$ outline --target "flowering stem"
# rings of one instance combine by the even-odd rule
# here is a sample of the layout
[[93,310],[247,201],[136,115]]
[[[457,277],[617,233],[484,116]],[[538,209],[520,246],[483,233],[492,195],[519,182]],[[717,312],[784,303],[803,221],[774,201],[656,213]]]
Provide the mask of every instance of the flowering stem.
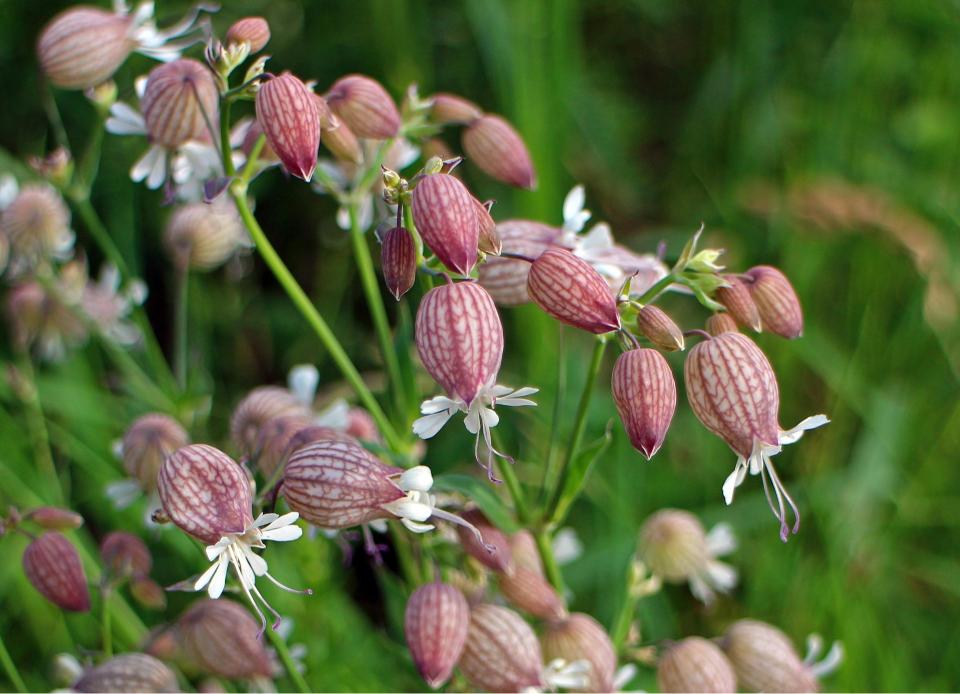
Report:
[[110,590],[108,586],[104,585],[101,588],[101,600],[102,604],[101,623],[101,637],[102,651],[105,659],[111,658],[113,654],[112,639],[111,616],[109,605]]
[[260,255],[295,305],[316,333],[345,378],[351,385],[364,405],[376,422],[388,445],[395,451],[403,451],[401,442],[393,427],[337,338],[273,247],[252,212],[246,198],[246,179],[242,176],[229,188],[239,213]]
[[554,555],[549,531],[545,529],[541,528],[534,535],[538,551],[547,577],[551,584],[561,596],[564,592],[564,585],[562,575]]
[[1,633],[0,635],[0,661],[7,676],[13,686],[17,692],[28,692],[27,687],[9,653],[6,648]]
[[600,369],[607,341],[603,336],[599,336],[596,341],[577,410],[574,425],[561,468],[560,473],[544,518],[545,522],[549,525],[557,521],[556,515],[561,505],[565,485],[570,472],[571,465],[581,444],[586,424],[586,419],[597,375]]
[[653,285],[645,292],[641,296],[634,301],[641,305],[650,303],[677,280],[673,273],[669,273]]
[[273,628],[267,628],[266,633],[274,648],[290,679],[295,686],[297,691],[304,693],[312,691],[302,674],[297,668],[283,638]]
[[611,632],[611,638],[616,652],[619,653],[627,639],[634,616],[639,597],[634,588],[635,579],[632,567],[628,567],[626,574],[626,583],[622,603]]
[[41,473],[47,478],[54,502],[62,502],[63,495],[52,455],[45,417],[36,384],[35,373],[28,353],[23,352],[18,360],[18,370],[26,382],[20,394],[25,404],[25,414],[27,421],[27,427],[37,466]]
[[379,341],[382,355],[398,415],[403,415],[404,403],[399,363],[393,343],[389,324],[374,268],[368,243],[360,223],[358,204],[355,200],[351,200],[348,205],[352,240],[355,259],[370,312]]
[[185,266],[178,271],[177,285],[177,294],[175,306],[175,352],[174,359],[176,378],[181,390],[186,390],[187,381],[188,323],[189,277],[189,267]]

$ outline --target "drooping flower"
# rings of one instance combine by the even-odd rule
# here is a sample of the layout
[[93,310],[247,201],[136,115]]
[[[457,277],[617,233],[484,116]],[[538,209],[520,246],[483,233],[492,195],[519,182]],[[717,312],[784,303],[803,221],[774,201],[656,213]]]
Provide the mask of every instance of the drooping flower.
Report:
[[777,335],[790,339],[800,337],[803,331],[803,315],[799,299],[789,279],[778,269],[772,266],[760,265],[747,270],[743,279],[757,308],[763,327]]
[[479,282],[498,304],[508,306],[518,305],[531,301],[526,288],[531,262],[556,243],[563,232],[559,229],[539,222],[526,220],[507,220],[496,225],[496,232],[501,241],[501,254],[518,255],[531,260],[518,259],[507,257],[488,257],[484,263],[479,266]]
[[609,636],[602,626],[592,617],[583,613],[572,613],[566,618],[546,625],[540,639],[544,657],[548,661],[559,659],[568,662],[587,661],[590,665],[586,686],[575,691],[600,692],[615,691],[614,682],[617,660],[615,649]]
[[685,343],[682,331],[666,312],[654,305],[645,305],[638,311],[637,320],[637,326],[641,333],[656,346],[666,351],[683,351]]
[[458,527],[458,535],[462,549],[468,554],[478,561],[494,571],[502,573],[513,571],[513,556],[510,540],[506,534],[490,522],[488,518],[478,509],[471,509],[461,514],[462,518],[479,530],[482,541],[466,527]]
[[457,662],[460,658],[466,641],[470,617],[470,609],[466,599],[456,587],[435,580],[418,588],[407,601],[404,620],[404,630],[407,644],[417,670],[432,689],[437,689],[448,681]]
[[349,128],[357,137],[376,139],[388,139],[396,136],[400,130],[401,118],[393,100],[380,83],[365,75],[351,74],[338,79],[323,97],[336,115],[347,124]]
[[273,670],[270,658],[263,641],[259,636],[257,623],[246,609],[236,602],[226,599],[202,599],[193,603],[190,607],[176,622],[173,632],[181,653],[193,665],[203,673],[235,680],[242,680],[272,676]]
[[309,417],[311,411],[295,394],[288,389],[276,386],[261,386],[254,389],[238,403],[231,417],[230,424],[231,439],[236,446],[248,455],[254,453],[260,434],[260,428],[267,422],[277,417],[291,415]]
[[665,652],[659,657],[657,665],[657,681],[661,692],[697,692],[723,694],[734,694],[737,690],[737,678],[732,665],[721,649],[714,642],[695,636],[686,638],[668,646]]
[[29,582],[48,600],[62,609],[69,611],[84,612],[90,610],[90,599],[86,576],[79,556],[73,544],[61,533],[49,530],[30,542],[23,555],[22,562],[24,572]]
[[567,607],[563,598],[546,579],[541,571],[525,566],[515,565],[511,571],[499,574],[497,578],[501,593],[512,606],[536,618],[551,621],[561,620],[567,616]]
[[257,93],[256,102],[257,120],[273,150],[290,173],[309,182],[316,167],[320,140],[320,117],[314,95],[304,83],[290,72],[285,72],[264,82]]
[[653,349],[633,349],[620,354],[612,372],[612,393],[623,425],[633,446],[649,460],[660,448],[667,434],[675,411],[677,399],[676,385],[669,365],[661,354]]
[[536,173],[528,150],[520,135],[506,120],[496,114],[485,114],[471,121],[462,134],[462,143],[467,159],[471,161],[489,176],[513,186],[533,190],[536,186]]
[[228,30],[225,36],[226,45],[247,43],[248,47],[248,53],[252,55],[262,50],[269,41],[271,35],[269,24],[263,17],[253,16],[241,18],[234,23]]
[[112,657],[99,665],[85,671],[71,686],[69,691],[94,693],[105,692],[181,692],[175,673],[165,664],[153,656],[142,653],[125,653]]
[[602,334],[617,330],[621,327],[621,323],[616,300],[609,286],[595,269],[588,263],[565,249],[551,248],[539,256],[530,267],[527,284],[527,291],[531,299],[547,313],[563,323],[597,334]]
[[265,540],[288,541],[299,539],[303,530],[294,524],[300,515],[296,512],[280,515],[273,513],[261,514],[254,520],[251,513],[252,498],[250,481],[242,468],[225,454],[213,447],[201,444],[194,444],[182,448],[165,460],[158,476],[158,491],[164,510],[171,521],[186,533],[207,544],[206,554],[212,564],[192,585],[193,591],[205,590],[215,600],[223,593],[228,569],[232,566],[243,591],[260,618],[265,629],[266,620],[255,597],[279,620],[279,615],[267,602],[255,585],[256,578],[265,577],[279,587],[290,592],[301,592],[283,585],[268,573],[267,562],[253,549],[263,549]]
[[401,226],[394,226],[383,235],[381,250],[381,267],[388,290],[398,301],[413,285],[416,278],[416,250],[413,238],[409,231]]
[[738,324],[758,332],[762,331],[762,325],[759,310],[746,284],[736,276],[730,275],[724,275],[727,286],[718,287],[715,294],[717,301],[723,305]]
[[452,175],[444,173],[435,173],[424,176],[413,191],[412,211],[417,230],[425,243],[437,256],[445,266],[463,275],[468,275],[478,260],[479,226],[473,197],[462,183]]
[[193,202],[178,208],[171,216],[165,228],[163,240],[167,251],[177,268],[204,271],[214,269],[222,265],[242,250],[250,248],[252,244],[233,203],[225,197],[219,197],[211,203]]
[[771,461],[771,457],[779,453],[783,445],[797,442],[806,430],[816,428],[830,422],[824,414],[808,417],[789,430],[783,430],[779,424],[779,391],[774,371],[763,352],[747,337],[738,333],[725,332],[697,344],[690,352],[685,363],[685,379],[688,400],[695,414],[704,426],[722,438],[738,456],[735,468],[722,485],[726,504],[732,503],[735,489],[744,481],[747,474],[760,475],[770,508],[780,523],[780,537],[786,542],[790,531],[787,516],[786,505],[792,509],[795,519],[791,532],[796,533],[799,528],[799,510],[782,483]]
[[9,250],[9,275],[18,276],[42,263],[68,260],[73,252],[75,235],[70,226],[70,213],[61,196],[48,184],[31,184],[17,190],[15,179],[11,179],[14,198],[7,204],[0,204],[0,236],[5,237]]
[[431,105],[430,112],[431,121],[441,124],[469,124],[481,117],[484,113],[476,104],[458,95],[447,93],[437,93],[428,98]]
[[529,688],[541,688],[546,684],[544,680],[541,648],[534,631],[526,621],[515,612],[507,608],[490,604],[481,604],[471,610],[468,635],[458,666],[472,686],[480,691],[509,692],[523,691]]

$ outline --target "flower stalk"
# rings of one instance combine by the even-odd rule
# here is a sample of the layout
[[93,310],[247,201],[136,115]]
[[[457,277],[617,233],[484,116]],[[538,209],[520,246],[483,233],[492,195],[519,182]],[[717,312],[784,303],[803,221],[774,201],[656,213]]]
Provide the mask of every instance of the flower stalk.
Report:
[[273,629],[266,629],[266,633],[274,649],[288,676],[298,692],[305,693],[313,691],[306,681],[303,675],[298,669],[282,636]]
[[25,693],[29,691],[9,653],[3,640],[2,635],[0,635],[0,664],[2,664],[4,671],[11,683],[17,692]]

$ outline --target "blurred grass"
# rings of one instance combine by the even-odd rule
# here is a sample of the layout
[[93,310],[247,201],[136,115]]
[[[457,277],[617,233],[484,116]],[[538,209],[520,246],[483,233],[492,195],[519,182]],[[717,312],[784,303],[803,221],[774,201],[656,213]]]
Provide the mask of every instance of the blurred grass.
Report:
[[[399,96],[409,81],[419,81],[421,92],[456,91],[511,119],[527,140],[539,170],[538,192],[512,192],[481,177],[467,162],[466,173],[479,196],[497,198],[496,217],[527,216],[557,223],[563,194],[576,180],[587,184],[589,205],[628,245],[650,251],[664,238],[672,251],[704,220],[709,244],[727,247],[730,267],[776,263],[793,279],[806,308],[807,333],[794,343],[758,338],[779,372],[784,426],[821,410],[834,420],[776,459],[805,516],[801,534],[782,546],[756,480],[749,480],[730,509],[721,504],[720,485],[735,461],[724,445],[701,428],[682,402],[667,445],[650,464],[634,453],[619,430],[569,519],[585,544],[585,555],[565,569],[574,605],[610,625],[638,524],[664,505],[691,509],[710,522],[729,520],[740,535],[741,588],[710,612],[696,606],[685,590],[670,589],[640,607],[644,641],[695,633],[715,635],[733,618],[748,616],[776,623],[799,643],[811,631],[844,641],[848,658],[827,688],[865,690],[950,690],[960,682],[960,467],[957,318],[931,322],[925,297],[932,270],[914,263],[913,237],[877,233],[876,219],[817,225],[791,202],[791,194],[816,182],[842,181],[876,190],[932,227],[940,246],[935,265],[940,284],[957,297],[960,205],[960,5],[929,1],[671,3],[661,0],[419,2],[390,0],[310,2],[244,0],[228,3],[214,23],[221,29],[241,14],[264,14],[274,26],[273,63],[326,85],[345,72],[369,72]],[[193,344],[208,355],[196,378],[214,397],[206,439],[222,442],[229,410],[244,391],[261,382],[278,382],[297,361],[318,361],[327,382],[336,376],[270,278],[252,261],[250,275],[237,284],[218,275],[196,279],[192,301]],[[417,688],[403,649],[359,608],[377,602],[354,572],[341,569],[336,547],[319,540],[271,556],[283,581],[316,589],[310,600],[282,596],[277,605],[297,622],[293,641],[308,643],[308,679],[316,688],[350,690]],[[95,536],[119,524],[136,527],[139,510],[117,515],[103,504],[101,489],[116,471],[109,444],[139,410],[136,402],[104,392],[99,349],[90,346],[63,366],[44,369],[39,386],[61,461],[70,461],[72,494]],[[257,183],[258,216],[363,369],[378,366],[344,235],[333,225],[331,203],[275,174]],[[122,249],[152,286],[148,309],[163,339],[169,335],[171,274],[157,242],[166,214],[157,195],[129,183],[125,173],[142,143],[109,137],[94,200]],[[32,48],[38,28],[63,2],[31,3],[0,2],[0,66],[8,77],[0,120],[0,147],[23,158],[49,145]],[[5,539],[9,560],[0,567],[1,630],[26,636],[8,644],[32,685],[40,687],[50,658],[73,637],[91,649],[97,645],[91,617],[60,617],[26,585],[17,567],[18,540]],[[538,481],[537,453],[555,396],[557,327],[530,307],[504,311],[509,343],[504,382],[541,386],[541,406],[519,435],[522,478]],[[39,488],[8,392],[0,422],[0,500],[25,505],[21,490]],[[157,579],[171,583],[194,571],[191,545],[166,532],[153,545],[167,557]],[[568,427],[589,348],[584,337],[565,330],[568,380],[564,411]],[[445,431],[430,448],[432,465],[471,471],[462,438]],[[90,112],[79,94],[56,94],[74,138],[89,125]],[[597,395],[587,437],[598,436],[615,411],[608,397]],[[671,297],[666,302],[692,328],[704,314]],[[122,70],[121,84],[127,85],[150,64],[135,58]],[[761,206],[747,194],[759,180],[774,194]],[[176,17],[186,2],[160,2],[161,16]],[[834,187],[834,207],[849,203],[849,189]],[[654,686],[648,672],[634,686]],[[680,374],[682,356],[668,359]]]

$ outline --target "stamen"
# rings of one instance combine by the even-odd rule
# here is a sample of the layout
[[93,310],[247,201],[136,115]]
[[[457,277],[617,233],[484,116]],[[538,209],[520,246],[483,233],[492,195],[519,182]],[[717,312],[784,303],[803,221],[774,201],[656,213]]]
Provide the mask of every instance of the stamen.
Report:
[[313,590],[308,588],[306,589],[296,589],[288,586],[280,582],[269,573],[265,573],[264,576],[275,585],[286,592],[308,596],[313,595]]
[[797,505],[779,478],[771,462],[768,459],[766,462],[768,471],[775,486],[783,495],[791,509],[795,518],[795,522],[791,532],[795,534],[799,531],[800,523],[800,513]]
[[431,517],[442,519],[466,528],[471,531],[488,553],[493,554],[496,550],[495,546],[484,541],[481,533],[477,527],[457,515],[450,513],[442,509],[434,508],[432,511]]

